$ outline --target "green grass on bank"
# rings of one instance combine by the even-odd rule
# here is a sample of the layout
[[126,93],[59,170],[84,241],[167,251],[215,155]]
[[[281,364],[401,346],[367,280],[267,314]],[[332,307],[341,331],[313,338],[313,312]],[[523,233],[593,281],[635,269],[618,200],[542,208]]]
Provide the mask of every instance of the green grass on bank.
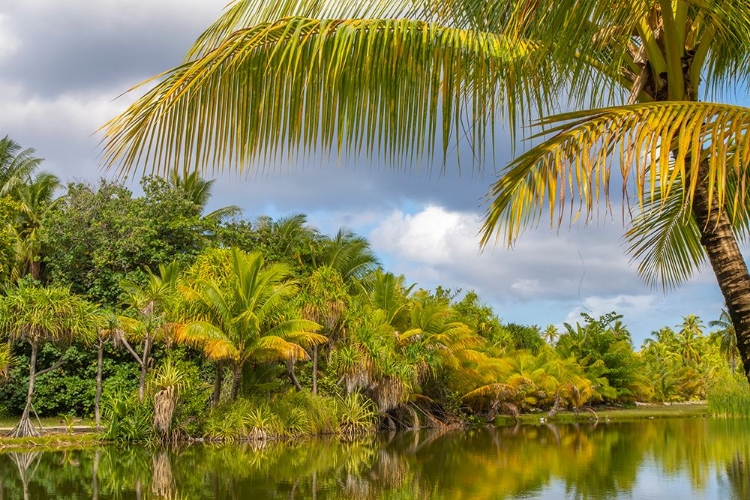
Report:
[[[649,419],[705,417],[710,416],[708,404],[704,403],[694,404],[676,404],[670,405],[652,404],[630,408],[595,408],[594,410],[600,422],[617,422]],[[594,414],[588,411],[581,411],[577,415],[571,411],[561,411],[553,418],[549,418],[546,412],[520,415],[519,420],[525,424],[537,424],[547,422],[561,423],[586,422],[595,420]],[[496,419],[496,423],[502,425],[509,425],[514,423],[513,417],[502,416]]]
[[35,451],[50,451],[62,449],[78,449],[93,446],[101,442],[98,433],[86,433],[78,434],[58,433],[54,432],[37,437],[13,438],[4,436],[0,438],[0,453],[4,453],[27,450],[33,447]]

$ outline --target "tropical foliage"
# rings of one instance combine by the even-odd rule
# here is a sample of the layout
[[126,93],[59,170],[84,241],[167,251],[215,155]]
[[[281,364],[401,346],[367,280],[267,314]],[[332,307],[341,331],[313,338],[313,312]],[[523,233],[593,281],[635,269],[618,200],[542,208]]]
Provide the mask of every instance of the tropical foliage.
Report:
[[717,330],[709,334],[700,318],[687,314],[677,326],[661,328],[636,352],[623,317],[613,312],[597,318],[584,314],[578,323],[543,327],[505,322],[474,292],[441,287],[427,291],[380,266],[366,239],[343,229],[331,237],[317,231],[299,214],[276,220],[263,216],[247,221],[231,207],[217,214],[203,214],[210,186],[199,178],[176,176],[168,181],[145,179],[143,196],[136,197],[120,184],[103,181],[99,186],[72,184],[64,195],[49,198],[33,224],[20,207],[25,198],[6,198],[8,238],[22,237],[31,226],[41,249],[34,261],[16,260],[4,275],[0,302],[0,412],[21,418],[17,434],[34,434],[31,416],[95,417],[110,439],[171,441],[189,436],[228,440],[260,440],[328,433],[350,438],[381,428],[448,427],[543,411],[551,419],[563,411],[594,412],[596,405],[624,405],[639,401],[666,403],[710,398],[731,402],[717,390],[730,387],[736,358],[730,321],[725,314],[708,324]]

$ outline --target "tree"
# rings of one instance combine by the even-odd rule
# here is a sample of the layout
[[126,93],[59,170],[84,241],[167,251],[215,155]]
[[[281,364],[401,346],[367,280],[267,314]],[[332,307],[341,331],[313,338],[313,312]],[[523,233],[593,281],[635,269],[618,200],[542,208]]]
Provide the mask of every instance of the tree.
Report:
[[685,361],[690,362],[698,362],[700,359],[700,349],[699,344],[701,341],[703,333],[703,324],[701,319],[695,315],[690,314],[682,318],[683,322],[680,326],[681,328],[679,332],[677,340],[679,347],[680,353]]
[[97,332],[97,320],[96,307],[71,293],[66,288],[54,287],[46,288],[20,281],[17,286],[9,288],[6,296],[0,299],[0,328],[14,343],[27,342],[31,349],[28,389],[26,403],[20,421],[12,432],[13,437],[35,436],[38,432],[31,423],[30,416],[36,378],[60,367],[64,361],[64,354],[52,365],[37,372],[36,362],[38,350],[43,344],[50,342],[65,346],[74,340],[91,341]]
[[47,211],[40,230],[42,243],[46,251],[44,267],[51,281],[69,286],[72,291],[110,308],[116,308],[121,302],[119,283],[124,279],[139,281],[146,279],[145,268],[155,269],[176,259],[187,265],[207,246],[214,223],[206,221],[200,215],[201,208],[194,205],[182,191],[172,188],[163,180],[145,179],[142,183],[145,195],[134,198],[132,192],[121,184],[103,180],[96,186],[79,183],[69,183],[67,190],[52,209]]
[[737,356],[737,337],[730,316],[726,310],[722,309],[719,319],[708,322],[710,327],[719,329],[715,332],[719,335],[720,348],[721,352],[726,356],[730,364],[732,375],[735,375]]
[[101,325],[97,332],[97,364],[96,385],[94,407],[95,424],[97,429],[101,429],[101,411],[100,406],[102,390],[103,374],[103,358],[105,345],[110,341],[117,343],[124,339],[125,333],[123,329],[123,320],[111,311],[106,311],[100,317]]
[[[745,0],[641,0],[589,2],[578,0],[399,1],[322,3],[312,0],[267,5],[259,0],[238,0],[193,44],[184,63],[171,70],[125,112],[105,125],[103,164],[129,172],[149,163],[159,170],[179,160],[206,170],[217,162],[244,170],[250,161],[274,157],[277,151],[304,152],[318,148],[348,153],[361,151],[399,166],[442,149],[443,159],[463,135],[471,145],[475,164],[485,163],[495,118],[506,110],[512,126],[530,122],[539,127],[538,144],[511,162],[490,190],[482,243],[502,240],[511,244],[525,228],[549,216],[551,225],[562,225],[568,207],[574,220],[595,220],[600,202],[608,205],[612,170],[619,164],[624,194],[635,186],[636,214],[628,231],[629,249],[646,281],[672,287],[686,280],[708,259],[717,278],[735,328],[746,374],[750,380],[750,274],[739,250],[738,237],[747,236],[750,223],[745,188],[750,171],[749,108],[698,101],[702,96],[716,96],[728,86],[750,84],[746,47],[750,45],[750,18]],[[556,114],[561,100],[567,99],[574,112]]]
[[560,334],[556,326],[550,323],[542,332],[542,336],[545,341],[550,345],[554,345],[558,338]]
[[43,255],[40,231],[46,211],[53,209],[58,200],[53,198],[55,193],[61,184],[58,178],[51,174],[42,172],[25,184],[17,186],[14,192],[19,204],[18,234],[20,249],[18,253],[23,262],[24,274],[29,273],[34,280],[41,280]]
[[190,314],[177,332],[177,339],[201,347],[209,358],[216,360],[227,359],[233,363],[232,399],[236,399],[239,393],[243,367],[250,361],[286,361],[291,363],[308,357],[303,347],[325,343],[327,338],[314,332],[321,327],[312,321],[297,319],[279,319],[276,314],[280,302],[290,297],[297,289],[296,284],[286,280],[290,273],[288,266],[281,264],[274,264],[264,268],[264,259],[260,253],[247,254],[234,248],[231,252],[231,268],[228,276],[197,280],[194,284],[181,287],[181,293],[192,306]]
[[175,296],[179,270],[179,264],[175,261],[168,265],[160,265],[158,276],[147,268],[147,279],[145,286],[128,279],[122,281],[121,286],[126,295],[126,303],[135,316],[132,320],[125,319],[124,329],[132,338],[142,342],[141,354],[137,353],[128,340],[126,335],[119,338],[125,347],[139,364],[141,371],[139,382],[139,400],[143,401],[145,394],[146,375],[150,364],[151,349],[155,340],[160,336],[164,336],[170,328],[166,321],[166,315],[169,308],[165,305]]
[[42,159],[34,157],[35,149],[29,149],[21,150],[21,146],[7,136],[0,140],[0,195],[5,196],[10,194],[18,187],[28,182],[33,174],[42,162]]

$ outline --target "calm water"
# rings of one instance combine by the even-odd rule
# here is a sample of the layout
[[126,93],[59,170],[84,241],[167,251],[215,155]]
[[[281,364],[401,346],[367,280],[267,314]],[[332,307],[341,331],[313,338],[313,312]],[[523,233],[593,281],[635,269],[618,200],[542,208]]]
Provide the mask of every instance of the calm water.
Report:
[[193,445],[169,452],[136,447],[116,447],[58,452],[0,454],[0,499],[300,499],[564,499],[750,499],[750,421],[728,421],[698,418],[614,424],[541,426],[432,433],[405,433],[348,443],[335,440],[320,440],[291,444],[272,443],[262,448],[245,445]]

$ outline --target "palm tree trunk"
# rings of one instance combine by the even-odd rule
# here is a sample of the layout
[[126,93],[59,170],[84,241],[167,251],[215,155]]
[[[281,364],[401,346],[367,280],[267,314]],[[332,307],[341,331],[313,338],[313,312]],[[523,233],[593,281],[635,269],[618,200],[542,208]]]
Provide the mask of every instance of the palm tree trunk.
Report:
[[100,405],[102,389],[102,378],[103,361],[104,341],[100,340],[98,345],[97,362],[97,368],[96,387],[94,411],[95,411],[95,424],[98,431],[101,427],[101,418]]
[[290,379],[299,392],[303,390],[301,385],[295,374],[295,368],[294,361],[290,360],[287,360],[287,373]]
[[318,347],[316,344],[313,348],[313,352],[312,381],[312,394],[317,394],[317,382],[318,360]]
[[236,362],[234,369],[233,375],[232,392],[231,391],[232,400],[236,400],[239,394],[239,391],[242,379],[242,363]]
[[[715,197],[709,206],[708,189],[704,182],[697,182],[692,208],[701,234],[701,242],[705,249],[722,293],[737,336],[737,346],[740,352],[746,377],[750,380],[750,275],[732,230],[732,226],[726,211],[719,213]],[[699,174],[701,180],[706,178],[707,166],[703,162],[700,167]]]
[[216,405],[220,402],[222,384],[223,380],[223,365],[222,360],[218,360],[216,364],[216,373],[212,398],[212,404]]

